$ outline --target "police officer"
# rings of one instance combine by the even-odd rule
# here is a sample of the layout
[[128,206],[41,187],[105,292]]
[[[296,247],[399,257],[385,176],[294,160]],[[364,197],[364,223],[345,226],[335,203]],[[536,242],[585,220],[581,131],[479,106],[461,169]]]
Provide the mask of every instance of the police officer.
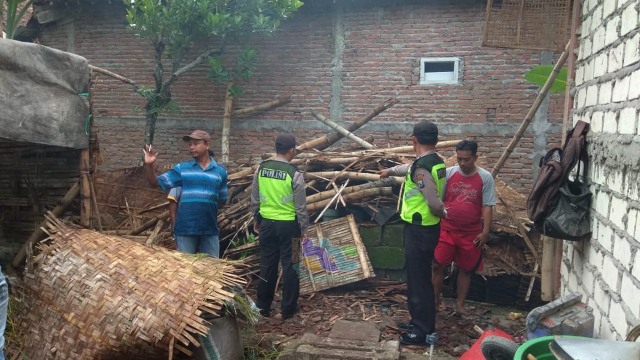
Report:
[[[259,235],[261,269],[257,295],[257,305],[262,315],[268,318],[275,291],[279,259],[282,269],[282,281],[283,287],[280,313],[273,318],[290,319],[299,309],[298,303],[299,291],[299,267],[298,260],[293,258],[293,250],[299,255],[300,247],[299,237],[306,237],[308,225],[308,215],[306,209],[305,183],[303,176],[290,162],[296,154],[296,139],[291,133],[278,134],[275,144],[276,157],[262,162],[254,175],[251,196],[251,211],[255,215],[254,229]],[[297,238],[294,245],[292,239]]]
[[435,314],[436,316],[434,289],[431,281],[432,273],[432,262],[440,231],[440,218],[447,215],[442,201],[446,178],[446,170],[444,162],[436,153],[435,149],[438,139],[438,130],[436,125],[428,121],[423,121],[414,126],[412,138],[416,159],[412,164],[399,165],[392,168],[380,171],[381,177],[406,175],[402,196],[401,219],[406,223],[404,229],[404,244],[407,284],[408,309],[411,318],[409,323],[398,324],[399,328],[405,331],[400,337],[401,344],[416,345],[434,344],[435,340]]

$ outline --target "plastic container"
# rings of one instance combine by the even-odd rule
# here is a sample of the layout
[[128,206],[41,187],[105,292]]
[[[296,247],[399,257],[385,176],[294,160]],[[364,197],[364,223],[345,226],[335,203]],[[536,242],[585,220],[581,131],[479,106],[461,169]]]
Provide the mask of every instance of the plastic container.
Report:
[[527,355],[530,354],[534,356],[538,360],[553,360],[557,359],[551,351],[549,347],[549,343],[556,338],[573,337],[576,336],[543,336],[528,341],[522,344],[518,349],[514,357],[514,360],[527,360]]

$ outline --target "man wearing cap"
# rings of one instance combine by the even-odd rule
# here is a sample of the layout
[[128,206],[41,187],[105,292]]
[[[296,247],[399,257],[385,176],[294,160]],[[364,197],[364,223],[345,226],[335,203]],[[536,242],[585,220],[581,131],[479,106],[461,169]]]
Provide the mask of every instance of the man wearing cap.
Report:
[[158,176],[156,174],[153,165],[157,158],[157,151],[150,145],[144,149],[147,179],[151,184],[158,185],[168,193],[172,188],[181,187],[182,191],[179,202],[175,221],[174,232],[178,250],[187,253],[205,253],[213,257],[219,257],[219,233],[217,222],[218,203],[224,203],[227,199],[227,172],[224,167],[216,163],[209,153],[211,138],[207,132],[202,130],[196,130],[182,138],[188,144],[190,153],[193,159],[178,164],[172,169]]
[[284,133],[278,135],[275,143],[276,157],[262,162],[254,174],[251,197],[251,212],[255,215],[254,229],[259,235],[261,270],[257,293],[257,305],[262,315],[268,318],[275,292],[279,260],[282,268],[282,281],[283,287],[280,314],[275,316],[282,319],[290,318],[298,311],[299,283],[299,265],[293,257],[293,252],[299,253],[300,249],[299,237],[306,237],[308,225],[308,215],[306,209],[306,199],[304,176],[290,162],[296,154],[296,140],[292,134]]
[[398,324],[399,328],[405,331],[400,337],[400,343],[411,345],[435,344],[435,301],[433,285],[431,281],[432,273],[432,262],[440,231],[440,218],[445,217],[446,212],[442,201],[446,178],[446,170],[444,162],[434,150],[438,140],[438,130],[436,125],[425,120],[414,126],[412,138],[416,159],[412,164],[399,165],[392,168],[380,171],[381,178],[392,176],[405,176],[402,198],[401,219],[406,223],[404,229],[404,246],[406,269],[408,307],[411,320],[407,323]]

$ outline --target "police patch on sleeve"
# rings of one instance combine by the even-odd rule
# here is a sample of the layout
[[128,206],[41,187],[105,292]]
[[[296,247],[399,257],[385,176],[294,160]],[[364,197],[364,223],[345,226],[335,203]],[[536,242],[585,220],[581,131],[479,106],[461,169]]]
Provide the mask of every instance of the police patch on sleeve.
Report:
[[416,174],[416,184],[417,184],[419,188],[424,188],[424,174]]

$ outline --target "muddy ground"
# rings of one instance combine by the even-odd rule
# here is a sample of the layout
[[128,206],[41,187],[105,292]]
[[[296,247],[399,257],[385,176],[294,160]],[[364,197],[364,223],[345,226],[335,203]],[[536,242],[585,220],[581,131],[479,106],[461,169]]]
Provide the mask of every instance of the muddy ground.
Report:
[[[256,342],[261,347],[272,349],[280,346],[309,332],[322,336],[327,336],[336,320],[364,321],[375,324],[381,332],[381,340],[397,340],[400,334],[395,325],[399,322],[406,322],[409,318],[406,303],[406,285],[402,282],[377,282],[365,281],[357,284],[340,287],[300,297],[301,311],[292,318],[285,320],[278,320],[273,316],[279,312],[279,294],[277,294],[271,311],[272,317],[262,319],[255,328]],[[467,302],[469,316],[464,318],[452,313],[453,299],[445,298],[444,302],[448,310],[439,311],[437,317],[437,326],[438,340],[435,359],[457,359],[469,349],[479,337],[479,333],[474,329],[474,324],[483,329],[498,328],[515,337],[522,337],[525,333],[524,318],[527,312],[513,308],[477,302]],[[406,353],[424,354],[429,348],[420,346],[401,346],[401,352]],[[509,317],[510,312],[516,314],[523,317],[512,321]],[[250,286],[250,295],[254,296],[255,286]]]

